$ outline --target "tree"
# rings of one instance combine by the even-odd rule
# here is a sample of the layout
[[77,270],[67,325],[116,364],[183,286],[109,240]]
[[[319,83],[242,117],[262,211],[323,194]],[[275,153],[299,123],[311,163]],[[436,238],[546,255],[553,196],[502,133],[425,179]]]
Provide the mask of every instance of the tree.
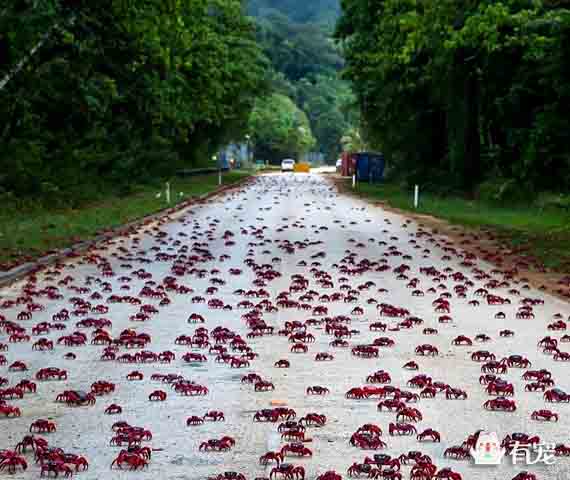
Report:
[[338,48],[331,39],[332,24],[338,15],[339,7],[338,0],[322,0],[304,3],[297,0],[252,0],[249,5],[249,11],[256,15],[259,27],[257,37],[272,65],[269,75],[269,82],[274,92],[288,96],[307,114],[316,142],[316,149],[325,154],[327,160],[334,161],[341,149],[340,138],[350,122],[350,115],[345,107],[351,91],[347,83],[339,78],[339,72],[343,64]]
[[281,94],[272,94],[265,98],[261,98],[257,101],[250,118],[249,126],[255,148],[256,157],[265,159],[276,163],[287,157],[296,157],[300,154],[309,151],[315,144],[310,125],[305,113],[297,107],[291,99]]
[[13,0],[0,17],[0,31],[4,32],[0,45],[0,51],[11,63],[0,70],[0,78],[10,77],[0,97],[0,161],[6,174],[0,180],[0,188],[21,195],[38,195],[58,192],[57,197],[77,201],[86,193],[162,176],[168,176],[182,166],[204,164],[221,143],[243,136],[256,97],[264,92],[267,64],[255,39],[255,24],[244,14],[241,0],[203,0],[127,2],[118,0],[83,1],[47,0],[33,4]]
[[560,134],[567,126],[568,121],[562,106],[568,102],[568,64],[560,55],[567,55],[570,12],[564,3],[521,0],[504,1],[454,0],[416,2],[411,0],[342,0],[342,12],[335,33],[346,59],[345,77],[351,81],[367,131],[374,143],[380,144],[395,168],[412,182],[459,189],[473,194],[479,183],[490,177],[517,179],[527,192],[544,188],[562,188],[570,178],[570,155]]

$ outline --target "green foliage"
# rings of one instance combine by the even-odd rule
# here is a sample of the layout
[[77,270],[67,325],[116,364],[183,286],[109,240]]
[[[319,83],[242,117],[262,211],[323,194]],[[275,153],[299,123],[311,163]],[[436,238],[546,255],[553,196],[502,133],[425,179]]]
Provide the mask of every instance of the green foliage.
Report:
[[481,183],[478,188],[479,198],[484,201],[489,203],[504,204],[531,204],[536,194],[531,190],[532,186],[528,185],[524,185],[512,178],[493,178]]
[[[341,149],[340,138],[350,125],[354,109],[349,107],[354,101],[347,83],[339,78],[338,73],[343,64],[338,48],[331,39],[332,25],[338,16],[339,8],[338,0],[320,0],[312,2],[301,2],[297,0],[249,0],[249,11],[257,17],[258,29],[257,37],[271,63],[272,67],[268,75],[268,82],[273,92],[288,96],[307,114],[313,134],[317,140],[316,147],[330,161],[335,161]],[[274,158],[279,156],[276,152],[267,153],[267,145],[258,146],[256,153],[264,158]]]
[[329,160],[335,160],[341,150],[341,139],[346,130],[351,127],[351,110],[347,106],[353,102],[353,96],[347,82],[341,80],[336,76],[318,76],[310,80],[304,79],[298,83],[298,102],[302,109],[308,113],[309,119],[321,150]]
[[352,82],[366,128],[367,140],[381,146],[391,163],[394,171],[411,172],[419,183],[432,182],[441,173],[457,188],[470,192],[491,173],[505,179],[503,186],[490,196],[506,197],[514,195],[515,185],[523,186],[525,192],[565,188],[570,180],[570,155],[567,143],[567,134],[570,124],[564,105],[570,104],[569,64],[570,50],[570,12],[567,3],[523,0],[496,1],[470,0],[431,0],[420,2],[409,0],[341,0],[343,11],[336,28],[336,37],[343,49],[347,64],[343,75]]
[[302,0],[250,0],[248,9],[253,15],[262,17],[276,11],[288,16],[294,21],[298,23],[327,23],[332,24],[337,19],[340,12],[340,6],[338,0],[314,0],[310,1]]
[[286,157],[295,157],[302,153],[309,151],[315,144],[308,119],[305,113],[296,106],[290,98],[280,94],[273,94],[265,98],[260,98],[257,102],[250,118],[250,129],[258,157],[268,160],[279,161]]
[[342,65],[342,59],[337,48],[329,37],[329,28],[311,23],[295,23],[287,16],[277,12],[274,12],[266,16],[258,19],[258,39],[263,46],[264,52],[270,60],[275,70],[283,73],[290,81],[295,82],[303,78],[313,75],[335,73]]
[[[267,65],[255,38],[255,26],[244,14],[241,0],[185,0],[136,2],[120,0],[70,3],[64,0],[45,0],[33,3],[10,0],[8,8],[0,13],[0,54],[10,61],[1,63],[0,78],[5,75],[10,79],[0,94],[0,187],[21,196],[36,194],[75,202],[84,190],[81,185],[126,185],[145,179],[169,175],[180,167],[204,163],[221,143],[244,135],[256,96],[265,91],[264,79]],[[25,65],[13,75],[19,64]]]

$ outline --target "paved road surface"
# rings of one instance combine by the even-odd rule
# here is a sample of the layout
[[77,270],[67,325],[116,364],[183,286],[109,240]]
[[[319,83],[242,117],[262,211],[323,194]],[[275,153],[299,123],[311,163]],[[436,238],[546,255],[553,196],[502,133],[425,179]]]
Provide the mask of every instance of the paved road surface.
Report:
[[[32,292],[56,285],[64,300],[33,299],[47,308],[20,324],[29,329],[65,308],[73,312],[72,297],[110,306],[109,313],[87,315],[111,319],[113,338],[129,327],[150,334],[153,340],[145,349],[158,353],[170,349],[177,357],[171,364],[126,364],[98,361],[104,346],[67,347],[60,345],[48,352],[32,352],[30,343],[10,343],[6,356],[9,364],[22,359],[30,371],[17,374],[0,365],[0,377],[8,378],[11,385],[32,376],[42,367],[63,367],[70,373],[68,382],[38,382],[38,393],[9,403],[22,409],[22,418],[0,420],[0,448],[13,448],[37,418],[51,418],[57,423],[58,431],[45,436],[50,445],[87,456],[91,468],[77,475],[82,479],[135,478],[203,479],[229,470],[244,473],[248,480],[269,475],[271,469],[258,466],[258,457],[274,446],[277,424],[252,422],[253,413],[281,399],[300,416],[313,412],[327,415],[326,426],[306,430],[313,459],[287,459],[306,468],[308,479],[333,468],[345,476],[347,467],[373,454],[348,445],[349,436],[365,422],[380,425],[389,455],[397,456],[410,450],[420,450],[430,455],[439,468],[451,467],[466,479],[509,479],[525,468],[508,466],[476,468],[469,463],[443,459],[443,451],[480,428],[497,432],[500,439],[509,433],[521,431],[539,435],[544,441],[569,444],[570,404],[545,404],[540,393],[525,393],[521,369],[512,368],[503,377],[514,384],[517,413],[485,412],[481,405],[490,398],[479,383],[480,364],[469,360],[474,350],[489,350],[500,358],[514,354],[526,355],[535,368],[549,368],[560,389],[570,391],[569,364],[557,362],[537,349],[537,341],[546,335],[563,336],[545,330],[557,312],[566,320],[570,312],[568,305],[513,281],[491,293],[511,299],[511,305],[489,306],[473,293],[489,280],[476,280],[475,267],[491,274],[492,267],[475,261],[474,266],[461,266],[460,248],[454,251],[446,239],[424,233],[418,225],[349,197],[337,196],[333,186],[321,176],[284,174],[260,176],[252,186],[191,209],[161,226],[150,226],[135,237],[115,239],[84,257],[40,274]],[[286,336],[266,336],[246,341],[259,356],[249,368],[237,369],[216,361],[206,350],[191,350],[206,355],[206,363],[187,365],[180,358],[192,348],[173,344],[176,336],[193,334],[198,327],[226,327],[245,337],[249,331],[236,304],[245,298],[234,292],[239,289],[250,290],[256,275],[250,264],[268,265],[281,275],[263,287],[274,305],[278,294],[289,289],[292,275],[301,275],[310,281],[308,289],[329,295],[347,285],[360,292],[356,303],[325,302],[329,316],[346,315],[353,319],[349,327],[360,332],[349,340],[351,346],[370,343],[381,335],[395,340],[394,348],[380,348],[380,358],[365,359],[352,356],[350,348],[332,348],[322,325],[308,328],[317,340],[308,345],[308,353],[292,353]],[[443,442],[419,444],[414,437],[388,437],[388,423],[395,421],[395,413],[377,412],[377,399],[356,401],[344,398],[347,389],[365,384],[366,376],[381,369],[390,373],[394,385],[410,390],[405,383],[416,373],[401,368],[409,359],[419,362],[420,372],[468,392],[468,400],[446,401],[444,394],[412,404],[424,414],[417,431],[430,427],[439,430]],[[112,424],[120,419],[152,430],[153,440],[146,443],[155,450],[148,471],[131,473],[108,469],[120,449],[109,446]],[[167,293],[171,305],[158,306],[159,299],[141,298],[158,309],[145,323],[128,320],[140,306],[105,302],[110,295],[138,296],[145,283],[156,291],[170,273],[176,258],[187,272],[176,281],[195,290],[190,294]],[[95,407],[70,408],[54,402],[55,396],[65,389],[88,390],[97,379],[116,383],[116,393],[98,398]],[[397,306],[424,320],[423,326],[382,333],[369,331],[370,323],[381,321],[394,328],[403,318],[379,317],[377,306],[368,299]],[[189,397],[176,394],[169,386],[149,379],[153,373],[177,373],[209,388],[207,397]],[[287,322],[319,318],[310,310],[279,308],[276,313],[263,313],[263,320],[279,329]],[[236,446],[228,453],[199,453],[200,442],[225,435],[235,438]],[[214,409],[223,411],[227,421],[186,428],[186,418]],[[440,324],[432,302],[443,292],[451,292],[451,323]],[[241,384],[242,375],[254,372],[275,384],[275,392],[254,393],[252,385]],[[453,347],[450,341],[458,335],[489,334],[491,342],[471,347]],[[532,467],[539,478],[565,478],[568,460],[558,459],[554,468]],[[534,307],[535,320],[515,319],[522,296],[546,301]],[[540,423],[529,420],[533,409],[550,408],[560,414],[559,423]],[[451,274],[461,272],[474,283],[461,300],[452,288],[465,280],[452,281]],[[217,310],[190,301],[197,294],[233,307],[232,311]],[[0,292],[0,303],[23,295],[24,281]],[[430,343],[439,349],[438,357],[420,357],[414,354],[415,346]],[[322,289],[309,269],[329,273],[335,288]],[[53,331],[44,336],[54,341],[75,330],[75,323],[85,318],[72,316],[64,332]],[[419,271],[424,266],[447,272],[447,280],[436,281]],[[353,270],[362,259],[374,263],[359,275],[340,273],[340,266]],[[328,396],[306,396],[305,389],[313,384],[330,388]],[[37,478],[40,470],[28,453],[29,470],[13,478]],[[166,402],[149,402],[148,395],[159,388],[168,393]],[[102,413],[111,402],[123,406],[123,415],[109,416]],[[226,281],[213,296],[204,294],[214,277]],[[406,284],[415,277],[426,296],[414,296]],[[125,376],[135,369],[145,373],[144,381],[126,382]],[[316,352],[332,352],[334,361],[314,362]],[[189,314],[199,313],[206,319],[204,324],[187,324]],[[1,311],[13,322],[24,305]],[[399,280],[393,269],[405,263],[412,268]],[[288,359],[292,367],[278,370],[273,365],[279,359]],[[499,338],[502,328],[515,331],[513,338]],[[425,327],[436,328],[440,334],[428,336],[421,333]],[[105,262],[115,276],[101,277]],[[304,301],[313,307],[321,304],[317,297]],[[75,361],[62,358],[68,351],[77,354]],[[240,276],[229,275],[230,267],[243,270]],[[355,306],[363,307],[364,315],[353,315]],[[72,280],[65,286],[57,283],[68,275]],[[402,467],[403,478],[409,478],[410,467]],[[475,298],[482,304],[478,308],[467,303]],[[198,261],[208,252],[215,260]],[[521,297],[508,292],[511,288],[521,291]],[[307,292],[290,294],[294,301]],[[218,257],[227,254],[231,257],[222,263]],[[357,288],[371,281],[369,290]],[[501,310],[506,319],[493,318]],[[0,334],[0,342],[7,343],[7,335]],[[89,298],[98,291],[102,299]],[[82,329],[91,338],[93,329]],[[226,230],[235,234],[222,239]],[[432,286],[438,293],[427,293]]]

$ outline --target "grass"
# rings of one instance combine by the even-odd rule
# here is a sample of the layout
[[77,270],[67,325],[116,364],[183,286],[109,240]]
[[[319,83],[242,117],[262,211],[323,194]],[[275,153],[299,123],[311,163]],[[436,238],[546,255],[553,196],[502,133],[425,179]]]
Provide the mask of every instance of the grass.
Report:
[[[78,241],[90,239],[103,229],[121,225],[176,204],[191,197],[208,193],[218,188],[218,174],[211,174],[202,176],[171,180],[171,204],[167,205],[163,186],[161,195],[158,199],[159,187],[145,186],[139,187],[136,193],[122,197],[113,196],[77,209],[62,209],[54,210],[41,206],[30,207],[25,210],[6,209],[0,210],[0,268],[5,270],[15,264],[26,261],[52,250],[68,246]],[[233,171],[224,173],[222,179],[224,185],[232,184],[250,175],[248,172]]]
[[258,168],[257,172],[264,172],[281,171],[281,166],[279,165],[265,165],[263,166]]
[[498,205],[456,197],[442,197],[431,194],[420,193],[419,209],[413,209],[413,192],[408,192],[400,186],[392,184],[371,185],[364,183],[359,183],[356,194],[372,199],[385,202],[390,206],[400,209],[433,216],[446,220],[451,223],[467,227],[488,229],[497,234],[500,239],[506,241],[528,255],[535,256],[551,269],[566,272],[570,271],[570,214],[562,209],[552,208],[542,208],[526,205]]

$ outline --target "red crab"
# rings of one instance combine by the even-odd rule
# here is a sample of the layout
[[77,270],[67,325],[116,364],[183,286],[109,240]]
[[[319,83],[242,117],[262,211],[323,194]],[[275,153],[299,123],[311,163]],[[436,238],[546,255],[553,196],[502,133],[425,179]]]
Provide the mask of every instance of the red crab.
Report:
[[506,329],[500,331],[499,334],[500,337],[504,337],[509,338],[514,336],[515,335],[514,331]]
[[225,417],[223,412],[214,410],[211,410],[206,413],[203,418],[206,422],[207,420],[214,422],[225,421]]
[[192,416],[187,419],[186,424],[188,426],[194,426],[201,425],[204,423],[204,419],[201,417],[196,416]]
[[27,371],[28,369],[25,363],[21,361],[16,361],[11,364],[8,368],[9,371],[18,372]]
[[275,390],[275,387],[273,383],[268,381],[260,380],[254,384],[254,391],[256,392],[271,391]]
[[394,436],[406,436],[417,435],[417,431],[415,427],[411,424],[397,423],[389,423],[389,435]]
[[423,417],[420,411],[416,408],[404,407],[398,411],[397,416],[397,422],[406,421],[410,421],[415,422],[422,421]]
[[15,446],[15,451],[19,453],[26,453],[29,447],[34,452],[39,449],[45,449],[49,446],[45,439],[39,437],[35,437],[32,435],[27,435]]
[[330,390],[326,387],[318,386],[314,385],[316,386],[311,386],[306,389],[306,394],[309,395],[326,395],[330,393]]
[[496,356],[488,351],[481,350],[472,353],[471,358],[473,361],[480,362],[494,361],[496,358]]
[[69,406],[91,406],[96,403],[96,399],[93,393],[89,393],[82,391],[77,391],[69,390],[63,392],[56,397],[56,402],[64,403]]
[[554,452],[555,452],[555,456],[562,457],[569,457],[570,455],[570,446],[567,446],[563,444],[556,444]]
[[2,415],[5,417],[19,417],[21,416],[21,412],[19,408],[17,407],[13,407],[9,405],[0,402],[0,415]]
[[382,370],[375,372],[367,377],[366,379],[367,383],[378,383],[383,384],[390,383],[391,381],[391,377],[389,373]]
[[532,413],[531,415],[531,419],[539,421],[551,421],[558,422],[559,418],[559,415],[549,410],[541,409],[542,410],[537,410]]
[[283,453],[279,452],[267,452],[267,453],[261,456],[259,460],[260,465],[266,466],[271,462],[275,461],[278,467],[284,460]]
[[273,468],[270,472],[269,478],[271,480],[278,475],[282,477],[287,480],[293,480],[297,479],[304,480],[305,476],[305,469],[301,466],[297,466],[290,464],[283,463],[277,467]]
[[110,404],[105,410],[105,414],[109,415],[120,414],[122,413],[122,408],[120,405],[114,404]]
[[56,424],[51,421],[43,419],[38,419],[32,423],[29,429],[30,433],[51,433],[56,431]]
[[161,390],[154,390],[149,396],[149,401],[165,401],[167,397],[167,393]]
[[130,453],[122,451],[114,460],[111,465],[111,469],[115,466],[120,469],[122,469],[126,466],[131,470],[137,470],[149,467],[148,466],[148,461],[142,456],[135,453]]
[[208,477],[207,480],[246,480],[245,476],[242,474],[235,472],[231,471],[227,471],[214,477]]
[[41,465],[40,473],[40,477],[44,477],[44,474],[49,477],[52,472],[56,478],[61,474],[65,477],[72,477],[73,473],[72,469],[67,465],[61,461],[48,461]]
[[467,393],[463,390],[455,388],[449,387],[445,390],[446,395],[446,399],[467,399]]
[[516,432],[511,435],[505,436],[501,443],[501,447],[506,449],[507,453],[511,452],[515,447],[517,445],[524,447],[532,446],[536,445],[540,443],[540,437],[536,436],[531,436],[525,433]]
[[358,429],[356,433],[360,433],[372,435],[377,436],[382,436],[382,431],[380,427],[374,424],[365,424],[358,428]]
[[328,471],[324,473],[318,476],[317,476],[316,480],[342,480],[342,477],[337,472],[333,471]]
[[333,355],[327,352],[320,352],[315,355],[315,361],[330,361],[334,359]]
[[326,416],[321,414],[315,413],[309,413],[303,417],[299,419],[299,424],[304,426],[311,427],[321,427],[325,425],[327,420]]
[[23,471],[27,470],[28,465],[24,457],[18,455],[15,451],[4,450],[0,452],[0,471],[6,471],[10,474],[15,474],[18,468]]
[[418,437],[416,437],[418,441],[426,441],[426,440],[434,442],[439,442],[441,441],[441,437],[440,433],[433,429],[429,428],[416,436]]
[[499,397],[487,401],[482,405],[486,410],[512,412],[516,411],[516,406],[515,402],[504,397]]
[[106,381],[96,381],[91,386],[91,393],[97,396],[108,394],[114,392],[116,388],[114,384]]
[[444,452],[444,458],[450,458],[458,460],[464,460],[470,458],[470,450],[462,446],[453,446],[448,448]]
[[139,371],[132,371],[134,372],[130,372],[127,376],[127,380],[132,381],[139,381],[144,379],[144,374]]
[[444,468],[440,470],[439,470],[435,476],[434,478],[437,480],[462,480],[462,476],[458,473],[449,468]]
[[254,373],[250,373],[243,376],[241,380],[241,383],[247,383],[254,384],[259,382],[263,380],[262,379],[258,374]]
[[506,363],[507,366],[513,368],[528,368],[532,366],[532,363],[526,358],[520,355],[511,355],[503,359],[502,362]]
[[419,370],[419,368],[418,364],[414,361],[410,361],[403,365],[403,368],[409,370]]
[[415,348],[415,353],[421,356],[436,356],[439,354],[439,350],[434,346],[429,344],[424,344],[419,346]]
[[235,445],[235,441],[230,437],[225,436],[219,439],[211,439],[207,441],[201,443],[199,447],[199,451],[213,451],[220,452],[229,451]]
[[361,475],[365,475],[370,478],[370,475],[375,473],[376,469],[374,469],[372,464],[368,463],[364,463],[360,464],[355,462],[348,468],[347,473],[349,477],[360,477]]
[[452,345],[457,345],[455,346],[461,345],[468,346],[472,346],[473,344],[472,340],[470,338],[463,335],[459,335],[452,341]]
[[518,473],[514,478],[513,476],[512,480],[537,480],[537,476],[534,474],[527,471],[525,471]]
[[506,381],[499,379],[500,378],[495,378],[487,384],[486,390],[489,395],[512,396],[514,395],[514,386]]
[[280,453],[282,458],[289,456],[310,457],[313,455],[311,450],[302,443],[290,443],[282,447]]
[[545,392],[544,395],[544,401],[551,403],[570,403],[570,395],[559,389],[555,388]]

